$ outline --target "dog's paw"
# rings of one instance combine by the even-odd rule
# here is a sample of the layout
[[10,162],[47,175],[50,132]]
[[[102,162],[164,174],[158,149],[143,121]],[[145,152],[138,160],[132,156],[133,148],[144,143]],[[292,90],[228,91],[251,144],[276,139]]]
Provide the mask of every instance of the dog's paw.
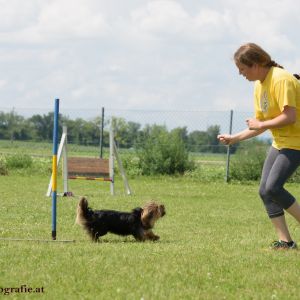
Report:
[[152,239],[153,241],[157,241],[161,238],[159,236],[155,235],[154,235]]

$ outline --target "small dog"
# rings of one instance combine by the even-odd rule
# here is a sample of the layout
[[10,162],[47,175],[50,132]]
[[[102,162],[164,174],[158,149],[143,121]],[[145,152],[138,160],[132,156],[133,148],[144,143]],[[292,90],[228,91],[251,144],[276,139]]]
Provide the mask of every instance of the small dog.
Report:
[[161,238],[152,232],[155,222],[166,214],[165,207],[154,202],[147,203],[143,208],[138,207],[129,212],[123,212],[112,210],[93,210],[88,207],[88,202],[86,198],[82,197],[79,202],[77,209],[77,214],[76,223],[83,226],[93,241],[98,241],[99,237],[103,236],[109,232],[112,233],[124,236],[131,235],[138,241],[150,240],[155,241]]

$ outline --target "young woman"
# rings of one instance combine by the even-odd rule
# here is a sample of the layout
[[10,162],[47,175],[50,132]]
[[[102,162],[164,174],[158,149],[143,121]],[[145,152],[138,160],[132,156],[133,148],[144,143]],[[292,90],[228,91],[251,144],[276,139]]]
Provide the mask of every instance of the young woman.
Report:
[[240,74],[250,81],[255,81],[254,98],[255,117],[247,119],[246,122],[248,128],[234,135],[222,134],[218,136],[219,141],[228,145],[253,137],[257,136],[267,130],[271,131],[273,138],[273,142],[264,163],[260,185],[259,194],[264,203],[268,215],[275,228],[279,239],[271,244],[271,248],[276,249],[294,249],[298,247],[292,239],[287,226],[284,214],[284,210],[291,214],[300,224],[300,206],[297,202],[294,196],[289,193],[284,187],[285,181],[290,177],[300,164],[300,83],[296,77],[286,71],[279,65],[271,59],[270,55],[259,46],[253,43],[248,43],[240,47],[234,55],[234,60]]

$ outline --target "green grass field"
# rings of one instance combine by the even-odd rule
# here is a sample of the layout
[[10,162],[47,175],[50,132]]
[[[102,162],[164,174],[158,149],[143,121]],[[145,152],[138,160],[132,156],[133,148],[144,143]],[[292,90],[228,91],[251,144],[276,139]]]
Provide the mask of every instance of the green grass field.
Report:
[[[25,241],[9,241],[4,239],[32,239],[51,240],[51,199],[45,196],[50,176],[38,174],[25,175],[14,172],[6,176],[0,176],[1,199],[0,204],[1,217],[0,230],[0,298],[4,298],[5,291],[11,292],[7,299],[195,299],[299,299],[300,289],[298,274],[300,266],[300,251],[270,251],[267,245],[276,237],[257,194],[257,184],[227,184],[222,181],[204,182],[196,178],[182,177],[164,177],[154,178],[142,177],[130,178],[129,183],[134,193],[131,197],[123,195],[121,182],[117,182],[117,195],[113,198],[109,193],[109,184],[83,181],[73,181],[69,184],[76,197],[58,198],[57,235],[58,240],[75,240],[74,243]],[[161,238],[158,242],[137,243],[131,236],[126,238],[108,234],[97,244],[90,242],[82,229],[74,224],[77,202],[81,195],[87,196],[92,207],[125,210],[141,205],[152,198],[165,204],[167,213],[165,217],[158,222],[154,230]],[[288,217],[292,235],[300,242],[300,226],[292,219]],[[8,288],[19,288],[23,285],[35,289],[41,293],[19,293]],[[289,184],[288,188],[296,195],[300,194],[300,185]]]

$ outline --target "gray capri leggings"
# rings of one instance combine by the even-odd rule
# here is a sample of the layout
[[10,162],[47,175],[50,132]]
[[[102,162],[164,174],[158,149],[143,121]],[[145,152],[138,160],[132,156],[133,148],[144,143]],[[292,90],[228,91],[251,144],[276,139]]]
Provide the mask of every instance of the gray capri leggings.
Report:
[[295,198],[283,187],[288,178],[292,175],[300,164],[300,150],[287,149],[283,149],[279,150],[271,146],[263,166],[261,182],[260,183],[259,194],[264,203],[267,212],[269,217],[273,218],[281,216],[284,214],[284,209],[288,208],[295,202]]

